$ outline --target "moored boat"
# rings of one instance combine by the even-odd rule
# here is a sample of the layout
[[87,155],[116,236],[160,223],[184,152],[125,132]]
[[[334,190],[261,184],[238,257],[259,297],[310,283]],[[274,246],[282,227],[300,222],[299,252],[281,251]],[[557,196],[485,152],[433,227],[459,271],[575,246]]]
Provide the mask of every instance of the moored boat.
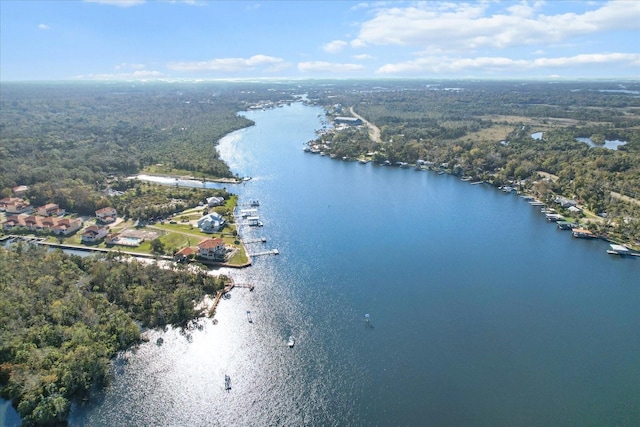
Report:
[[289,338],[287,343],[288,347],[292,348],[295,344],[295,340],[293,336],[289,336]]

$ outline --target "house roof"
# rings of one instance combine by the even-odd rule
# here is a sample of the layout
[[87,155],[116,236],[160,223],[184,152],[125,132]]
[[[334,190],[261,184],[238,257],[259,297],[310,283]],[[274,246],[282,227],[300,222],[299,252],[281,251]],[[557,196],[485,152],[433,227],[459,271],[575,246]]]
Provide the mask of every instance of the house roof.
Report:
[[175,253],[177,254],[175,255],[181,255],[187,257],[191,255],[197,251],[194,248],[190,247],[185,247]]
[[214,248],[219,246],[224,245],[224,241],[220,238],[208,238],[210,239],[205,239],[201,241],[198,245],[198,248],[203,249],[207,249]]
[[109,214],[115,211],[116,210],[112,207],[106,207],[95,211],[96,215]]

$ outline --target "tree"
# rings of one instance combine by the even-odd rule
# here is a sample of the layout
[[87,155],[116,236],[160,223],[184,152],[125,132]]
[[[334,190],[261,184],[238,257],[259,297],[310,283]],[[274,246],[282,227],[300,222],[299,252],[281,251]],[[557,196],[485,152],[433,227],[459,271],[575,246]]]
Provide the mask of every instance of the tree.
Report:
[[150,242],[151,246],[151,249],[152,253],[157,254],[163,254],[165,249],[165,245],[158,237]]

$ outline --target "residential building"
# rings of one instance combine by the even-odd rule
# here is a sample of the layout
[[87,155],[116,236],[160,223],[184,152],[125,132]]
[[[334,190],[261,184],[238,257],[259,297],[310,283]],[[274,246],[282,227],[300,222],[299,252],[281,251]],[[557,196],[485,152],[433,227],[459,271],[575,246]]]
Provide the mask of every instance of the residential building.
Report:
[[25,185],[22,185],[14,187],[12,189],[13,194],[17,197],[21,197],[25,195],[29,188],[29,187]]
[[96,216],[98,220],[105,224],[111,223],[115,221],[117,218],[117,212],[115,208],[111,207],[106,207],[95,211]]
[[209,207],[220,206],[224,204],[224,198],[220,197],[217,197],[213,196],[215,197],[210,197],[205,200],[207,200],[207,204]]
[[[32,206],[21,199],[17,199],[17,201],[13,201],[5,205],[5,209],[4,209],[7,214],[18,214],[27,213],[32,211]],[[14,200],[16,198],[10,198]]]
[[361,125],[362,124],[362,120],[358,118],[354,117],[349,117],[339,116],[334,119],[334,123],[337,124],[357,125]]
[[198,245],[198,256],[206,259],[218,261],[224,261],[228,252],[223,240],[220,238],[209,238],[201,241]]
[[81,218],[74,219],[51,217],[43,217],[24,214],[10,215],[2,224],[3,229],[10,230],[16,227],[23,227],[33,231],[38,231],[51,232],[58,235],[68,235],[78,230],[82,225]]
[[212,212],[203,216],[197,221],[197,225],[200,230],[207,233],[211,233],[216,232],[222,229],[226,222],[224,218],[219,214],[215,212]]
[[65,209],[61,209],[58,204],[53,203],[49,203],[44,205],[37,208],[36,213],[43,216],[63,216],[65,213]]
[[192,247],[185,247],[175,253],[174,258],[175,262],[185,262],[193,255],[197,253],[196,249]]
[[87,227],[81,236],[81,241],[84,243],[94,243],[99,241],[104,238],[108,234],[109,228],[105,226],[97,225],[94,225]]

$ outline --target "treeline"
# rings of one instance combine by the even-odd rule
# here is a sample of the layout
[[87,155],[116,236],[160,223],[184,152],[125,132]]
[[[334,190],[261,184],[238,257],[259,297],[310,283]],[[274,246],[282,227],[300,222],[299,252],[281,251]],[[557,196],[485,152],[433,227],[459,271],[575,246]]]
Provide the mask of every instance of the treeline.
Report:
[[109,382],[109,361],[116,353],[140,341],[140,326],[151,327],[169,324],[184,326],[202,314],[194,310],[194,302],[222,288],[228,279],[223,276],[215,278],[204,273],[195,274],[180,270],[173,271],[134,261],[120,261],[115,255],[104,258],[69,256],[60,251],[49,252],[36,246],[17,246],[9,250],[0,247],[0,393],[13,401],[25,425],[50,425],[65,422],[72,400],[86,397],[92,390]]

